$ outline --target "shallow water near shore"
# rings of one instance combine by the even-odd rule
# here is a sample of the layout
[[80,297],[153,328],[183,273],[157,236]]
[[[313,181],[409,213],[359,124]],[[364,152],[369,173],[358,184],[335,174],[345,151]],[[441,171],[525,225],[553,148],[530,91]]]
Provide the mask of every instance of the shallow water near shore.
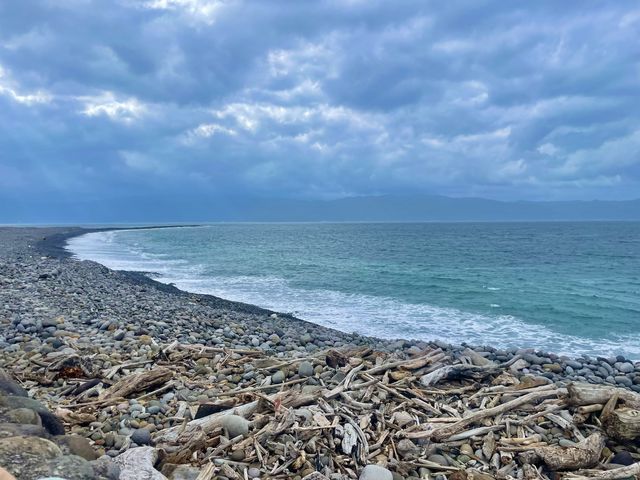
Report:
[[502,347],[530,347],[573,355],[624,355],[633,359],[640,359],[640,223],[583,223],[419,224],[221,224],[200,227],[94,232],[70,239],[68,247],[77,258],[94,260],[114,269],[153,272],[156,279],[194,293],[205,293],[289,313],[324,326],[386,338],[442,339],[449,342]]

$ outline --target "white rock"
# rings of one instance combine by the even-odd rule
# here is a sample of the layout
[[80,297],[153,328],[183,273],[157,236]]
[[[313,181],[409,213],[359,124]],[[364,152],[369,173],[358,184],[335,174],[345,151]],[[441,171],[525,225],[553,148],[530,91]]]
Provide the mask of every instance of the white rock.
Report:
[[360,472],[359,480],[393,480],[393,476],[391,472],[385,468],[381,466],[377,465],[368,465]]

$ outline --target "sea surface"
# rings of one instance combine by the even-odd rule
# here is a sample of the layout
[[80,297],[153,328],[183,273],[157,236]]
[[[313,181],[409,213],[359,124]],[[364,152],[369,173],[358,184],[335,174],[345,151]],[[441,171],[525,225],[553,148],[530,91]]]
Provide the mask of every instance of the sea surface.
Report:
[[91,259],[114,269],[150,272],[158,280],[191,292],[211,294],[272,309],[340,330],[387,338],[440,339],[448,342],[501,347],[530,347],[571,355],[587,354],[592,356],[621,354],[633,359],[640,359],[640,223],[461,223],[367,224],[363,223],[267,224],[217,224],[199,227],[110,231],[93,233],[70,239],[68,247],[79,259]]

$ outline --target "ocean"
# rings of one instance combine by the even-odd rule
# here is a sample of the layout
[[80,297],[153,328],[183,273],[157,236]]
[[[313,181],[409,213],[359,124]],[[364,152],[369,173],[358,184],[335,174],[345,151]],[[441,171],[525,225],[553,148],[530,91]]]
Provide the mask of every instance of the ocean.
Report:
[[432,339],[483,346],[533,348],[574,356],[584,354],[592,356],[622,355],[640,360],[640,222],[605,222],[559,223],[378,223],[217,224],[195,227],[120,230],[89,233],[69,240],[68,249],[79,259],[94,260],[113,269],[149,272],[156,280],[190,291],[257,305],[340,330],[385,338]]

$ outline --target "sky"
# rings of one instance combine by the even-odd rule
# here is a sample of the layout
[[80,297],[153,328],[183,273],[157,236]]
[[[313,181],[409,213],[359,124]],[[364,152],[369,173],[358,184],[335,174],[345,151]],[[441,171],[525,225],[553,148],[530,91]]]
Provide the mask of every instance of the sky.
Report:
[[257,0],[0,0],[0,195],[5,211],[24,207],[45,208],[85,201],[126,203],[142,198],[150,205],[180,198],[202,203],[218,197],[331,199],[349,196],[393,194],[428,194],[513,200],[631,199],[640,197],[640,4],[634,0],[601,1],[543,0],[532,2],[497,1]]

